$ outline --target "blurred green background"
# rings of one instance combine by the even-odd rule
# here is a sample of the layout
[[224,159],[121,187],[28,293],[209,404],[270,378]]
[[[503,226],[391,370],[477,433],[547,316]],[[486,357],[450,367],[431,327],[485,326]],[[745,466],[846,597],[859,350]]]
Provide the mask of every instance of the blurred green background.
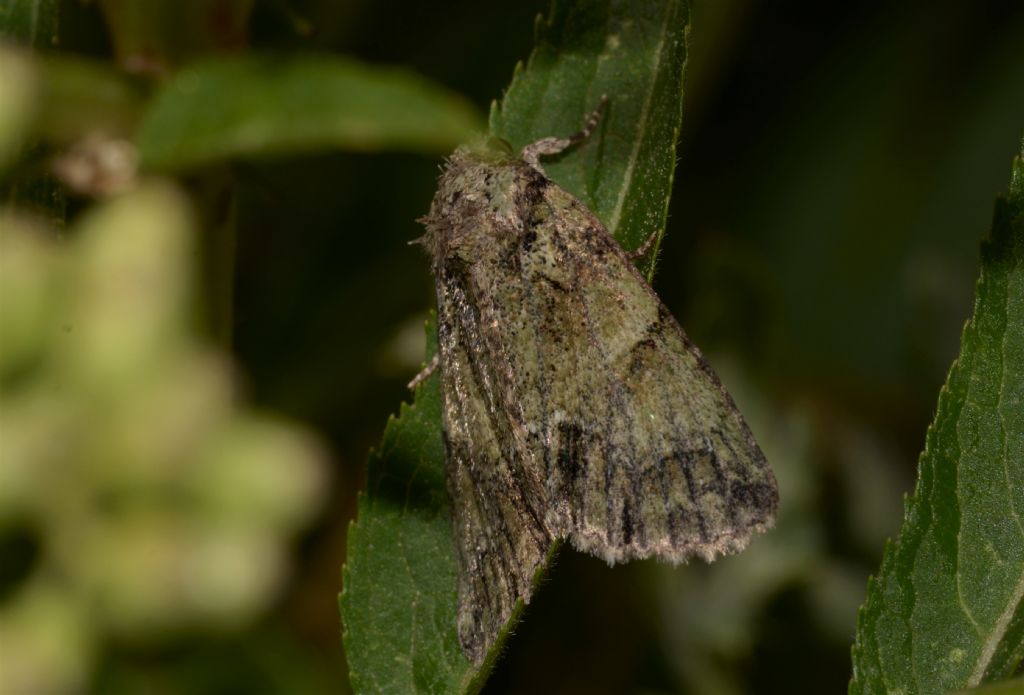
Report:
[[[19,662],[41,692],[154,693],[331,693],[348,691],[336,601],[345,540],[367,456],[423,359],[422,324],[434,302],[429,266],[420,248],[407,246],[432,196],[440,155],[357,147],[247,159],[178,176],[192,200],[159,183],[100,207],[39,174],[32,156],[5,173],[5,199],[57,222],[58,233],[24,218],[3,225],[0,388],[0,684]],[[598,560],[564,550],[484,690],[489,693],[714,693],[837,692],[845,690],[856,614],[887,537],[895,534],[933,407],[972,305],[979,247],[1024,128],[1024,6],[1019,2],[822,4],[807,0],[694,2],[679,168],[655,288],[731,389],[778,475],[782,499],[778,527],[738,556],[676,570],[646,562],[610,569]],[[334,53],[415,72],[465,97],[483,114],[531,50],[533,20],[548,4],[330,2],[12,3],[0,12],[3,34],[38,51],[114,60],[145,82],[207,52]],[[236,231],[231,328],[215,327],[218,309],[193,310],[223,277],[210,279],[213,231],[227,217]],[[35,35],[18,34],[19,11],[41,8]],[[213,38],[189,30],[206,11],[217,17]],[[66,326],[98,325],[91,335],[61,339]],[[228,213],[219,198],[233,185]]]

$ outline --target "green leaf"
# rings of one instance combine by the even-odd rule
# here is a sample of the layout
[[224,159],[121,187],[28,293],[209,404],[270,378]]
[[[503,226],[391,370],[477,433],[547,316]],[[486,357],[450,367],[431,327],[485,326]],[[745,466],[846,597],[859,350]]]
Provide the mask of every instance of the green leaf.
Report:
[[298,58],[246,57],[204,61],[176,73],[159,91],[139,126],[137,141],[144,166],[154,169],[177,170],[205,165],[231,158],[288,154],[332,148],[366,151],[401,149],[428,152],[448,151],[479,129],[479,117],[463,99],[406,70],[375,68],[352,60],[324,55]]
[[[650,258],[654,258],[664,230],[675,165],[675,149],[681,122],[687,5],[683,2],[606,0],[602,2],[555,3],[547,20],[538,20],[535,49],[526,67],[517,66],[515,77],[500,106],[493,104],[490,117],[491,132],[520,147],[547,136],[566,136],[576,132],[604,94],[610,101],[594,138],[544,166],[550,177],[585,203],[627,249],[639,247],[653,234],[658,235]],[[648,277],[653,273],[653,263],[649,264]]]
[[164,73],[173,65],[181,64],[187,57],[235,50],[247,44],[247,31],[254,0],[219,0],[215,4],[205,0],[149,0],[143,3],[132,0],[99,0],[98,5],[104,16],[118,64],[133,73],[155,75]]
[[1024,695],[1024,677],[1020,677],[1009,680],[997,682],[992,684],[966,690],[959,691],[954,695]]
[[960,355],[949,372],[920,460],[917,487],[906,507],[904,525],[897,540],[887,547],[879,574],[869,583],[868,598],[860,613],[849,693],[940,693],[994,681],[1012,675],[1024,657],[1024,478],[1024,160],[1016,158],[1009,193],[997,201],[991,239],[982,246],[982,271],[977,287],[974,315],[963,331]]
[[12,40],[37,48],[56,45],[58,37],[59,13],[59,0],[5,0],[0,5],[0,39]]
[[6,186],[0,192],[0,196],[7,205],[31,210],[48,218],[55,227],[63,226],[66,204],[66,189],[50,172],[45,160],[53,152],[52,146],[60,147],[98,133],[109,138],[128,138],[135,128],[145,92],[141,83],[98,61],[56,53],[47,53],[0,45],[0,72],[4,77],[0,90],[0,169],[8,168]]
[[136,126],[144,97],[144,84],[99,61],[57,53],[43,54],[0,44],[0,62],[5,79],[0,89],[0,139],[15,137],[20,145],[32,140],[39,140],[50,144],[65,145],[97,132],[109,137],[129,138]]
[[59,144],[70,143],[97,131],[111,137],[128,138],[137,125],[144,98],[144,84],[113,68],[110,64],[75,56],[51,54],[37,60],[40,83],[40,104],[36,132],[41,139]]
[[[358,521],[350,526],[340,608],[345,624],[344,642],[352,685],[356,693],[465,693],[474,674],[470,662],[462,655],[455,629],[457,572],[445,484],[443,443],[438,425],[441,418],[439,380],[436,373],[417,389],[414,405],[403,404],[398,417],[388,421],[379,450],[369,457],[367,490],[359,497]],[[432,340],[436,333],[432,324],[427,331]]]
[[28,55],[0,44],[0,73],[5,77],[0,82],[0,173],[19,154],[31,128],[33,119],[37,111],[37,101],[38,81],[34,64]]
[[[58,0],[4,0],[0,5],[0,44],[8,43],[38,50],[55,47],[58,43],[60,8]],[[0,200],[4,205],[25,207],[48,219],[57,227],[63,226],[66,209],[66,195],[62,186],[48,173],[24,176],[0,188]],[[22,84],[18,94],[4,94],[3,97],[17,100],[16,104],[10,104],[4,109],[10,112],[21,112],[18,117],[33,120],[39,109],[40,99],[36,69],[31,67],[33,85]],[[11,141],[6,146],[8,151],[1,153],[7,165],[33,148],[29,132],[23,131],[7,135]],[[15,82],[27,78],[23,71],[6,65],[0,74],[5,81],[11,76]],[[16,86],[8,85],[12,92]]]
[[[611,97],[607,117],[590,142],[545,165],[550,175],[589,204],[621,240],[640,242],[663,226],[673,173],[675,144],[680,124],[686,7],[681,0],[653,2],[555,2],[548,19],[539,23],[537,46],[526,68],[519,67],[501,108],[492,108],[491,131],[519,147],[537,138],[575,133],[605,92]],[[456,632],[456,567],[444,472],[439,380],[435,375],[418,389],[412,406],[402,406],[399,417],[388,422],[380,450],[369,460],[367,491],[361,496],[357,520],[351,527],[340,605],[345,628],[344,642],[355,692],[460,693],[479,689],[501,647],[494,648],[481,668],[475,669],[461,652]]]

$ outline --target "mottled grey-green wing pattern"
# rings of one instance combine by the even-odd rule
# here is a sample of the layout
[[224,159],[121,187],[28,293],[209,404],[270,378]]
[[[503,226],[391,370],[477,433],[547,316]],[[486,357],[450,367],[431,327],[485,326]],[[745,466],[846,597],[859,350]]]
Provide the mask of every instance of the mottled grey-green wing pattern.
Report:
[[537,508],[543,500],[527,491],[517,454],[502,449],[508,424],[495,407],[494,381],[488,366],[485,345],[479,331],[479,313],[460,282],[453,280],[439,299],[439,341],[445,378],[444,401],[446,469],[460,571],[458,590],[458,630],[461,648],[476,663],[480,663],[513,613],[517,600],[530,601],[533,577],[553,542],[543,522],[543,512]]
[[435,259],[448,478],[459,566],[458,631],[465,654],[479,664],[520,601],[529,602],[534,575],[555,539],[568,538],[576,547],[614,562],[654,556],[678,563],[695,554],[708,558],[744,547],[751,534],[772,524],[777,501],[775,480],[747,427],[714,374],[605,228],[580,202],[525,164],[488,165],[458,151],[449,162],[429,217],[427,243]]
[[[537,206],[560,210],[557,222],[537,226],[528,251],[520,255],[523,285],[534,288],[527,305],[539,352],[540,376],[536,384],[522,383],[523,390],[543,381],[560,385],[549,390],[541,418],[547,455],[548,525],[554,537],[568,536],[576,547],[612,562],[655,556],[677,563],[695,554],[708,558],[743,548],[751,534],[772,524],[778,499],[775,480],[750,431],[712,370],[601,223],[580,203],[559,187],[549,184]],[[532,218],[545,216],[535,209]]]

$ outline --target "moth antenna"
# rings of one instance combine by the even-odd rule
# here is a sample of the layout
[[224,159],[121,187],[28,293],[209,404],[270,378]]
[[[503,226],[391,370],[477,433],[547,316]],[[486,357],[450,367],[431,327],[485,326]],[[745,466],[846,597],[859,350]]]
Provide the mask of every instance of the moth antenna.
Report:
[[569,138],[571,144],[576,144],[587,140],[594,131],[599,123],[609,100],[607,94],[603,94],[600,99],[598,104],[594,111],[590,114],[583,128],[578,132]]
[[645,257],[652,247],[658,235],[658,232],[653,232],[643,243],[641,246],[627,253],[631,260],[636,260]]
[[602,116],[608,102],[608,97],[605,93],[601,98],[596,108],[589,116],[583,128],[575,134],[565,138],[547,137],[530,144],[523,148],[521,155],[522,160],[542,174],[545,173],[539,161],[541,156],[549,156],[558,154],[571,147],[587,140],[595,130]]
[[440,352],[435,353],[429,364],[427,364],[407,385],[408,390],[415,390],[418,385],[424,381],[437,369],[439,362]]

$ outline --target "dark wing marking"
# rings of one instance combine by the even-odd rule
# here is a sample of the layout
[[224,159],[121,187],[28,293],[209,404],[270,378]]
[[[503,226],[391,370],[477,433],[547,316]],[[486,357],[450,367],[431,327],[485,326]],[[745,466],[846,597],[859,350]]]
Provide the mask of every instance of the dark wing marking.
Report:
[[537,506],[543,499],[529,495],[517,453],[507,450],[509,423],[503,411],[495,407],[496,379],[483,337],[480,333],[480,310],[457,277],[445,283],[445,294],[439,297],[439,338],[444,384],[444,408],[447,482],[452,503],[456,548],[460,570],[458,588],[458,632],[463,651],[476,663],[480,663],[513,613],[517,600],[530,601],[534,575],[553,542],[542,522],[544,514]]
[[[435,231],[446,245],[435,252],[448,477],[459,565],[459,636],[464,652],[479,664],[520,601],[529,602],[533,578],[555,538],[569,537],[575,546],[612,562],[655,556],[677,563],[696,553],[707,558],[743,547],[752,533],[772,524],[777,498],[774,478],[743,420],[708,365],[599,221],[569,194],[524,165],[517,173],[528,180],[505,188],[492,184],[471,203],[489,205],[502,214],[476,216],[459,241]],[[450,246],[483,239],[470,257]]]
[[538,210],[520,213],[525,218],[553,220],[536,227],[530,250],[519,253],[523,286],[531,288],[527,311],[539,352],[537,376],[526,375],[523,393],[545,382],[559,387],[544,389],[542,451],[548,501],[547,525],[555,537],[568,536],[576,547],[614,562],[654,556],[678,563],[695,554],[708,558],[743,548],[751,534],[772,524],[778,499],[775,480],[749,429],[712,370],[601,223],[580,203],[558,186],[547,185],[542,199],[523,203],[559,211],[557,217]]

